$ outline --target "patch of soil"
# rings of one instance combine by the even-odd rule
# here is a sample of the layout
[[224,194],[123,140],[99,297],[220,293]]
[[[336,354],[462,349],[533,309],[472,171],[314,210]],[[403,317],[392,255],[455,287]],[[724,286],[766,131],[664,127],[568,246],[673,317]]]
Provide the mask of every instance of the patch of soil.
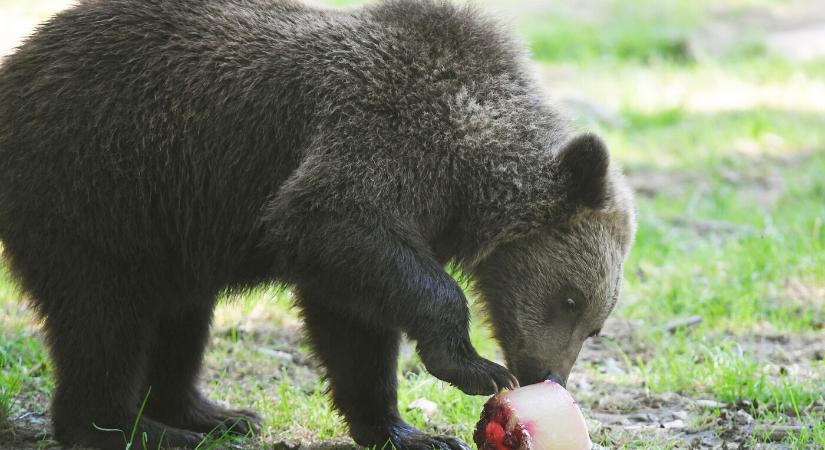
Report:
[[0,424],[0,450],[36,450],[59,449],[63,447],[51,440],[50,419],[47,413],[43,412],[29,412],[13,418],[4,424]]
[[[623,362],[626,355],[644,360],[651,357],[657,350],[651,343],[642,341],[638,335],[638,324],[615,317],[607,322],[601,337],[591,340],[583,349],[577,367],[590,366],[595,370],[580,370],[571,377],[569,389],[573,392],[589,419],[589,425],[594,439],[611,442],[611,448],[628,443],[650,442],[658,446],[666,442],[676,448],[697,449],[751,448],[756,449],[783,449],[791,447],[781,442],[791,435],[798,435],[805,425],[792,416],[784,416],[781,423],[766,422],[763,418],[771,411],[769,405],[757,405],[745,400],[735,404],[726,404],[706,398],[700,393],[675,393],[653,394],[639,382],[613,382],[609,380],[627,380],[627,369]],[[769,374],[778,378],[784,374],[809,370],[821,359],[825,348],[825,332],[802,335],[771,333],[767,332],[735,337],[742,351],[764,361]],[[820,399],[805,412],[812,417],[825,417],[825,400]],[[754,436],[760,436],[766,443],[754,443]]]

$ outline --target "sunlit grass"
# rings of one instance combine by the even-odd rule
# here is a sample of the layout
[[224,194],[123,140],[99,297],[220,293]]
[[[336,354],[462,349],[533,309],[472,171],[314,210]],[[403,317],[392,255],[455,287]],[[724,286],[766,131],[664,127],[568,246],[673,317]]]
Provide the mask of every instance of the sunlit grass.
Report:
[[571,14],[567,17],[550,15],[528,19],[521,29],[528,38],[533,57],[538,60],[558,61],[563,60],[585,62],[600,59],[643,62],[655,60],[686,61],[691,59],[688,43],[689,34],[701,24],[702,10],[700,2],[643,0],[631,3],[614,1],[602,4],[600,9],[587,18],[578,18]]
[[816,402],[825,399],[821,386],[825,379],[817,367],[809,373],[799,374],[782,374],[778,366],[767,366],[742,350],[732,338],[713,339],[694,335],[679,335],[671,337],[657,336],[661,343],[660,351],[649,361],[637,361],[637,367],[646,386],[655,392],[677,392],[690,394],[703,393],[709,394],[719,401],[735,404],[746,400],[770,412],[801,416]]

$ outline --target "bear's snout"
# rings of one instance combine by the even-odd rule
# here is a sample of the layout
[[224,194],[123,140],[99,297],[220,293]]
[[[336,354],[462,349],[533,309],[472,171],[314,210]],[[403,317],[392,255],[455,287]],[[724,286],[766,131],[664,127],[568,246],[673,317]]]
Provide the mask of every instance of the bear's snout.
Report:
[[566,377],[562,378],[552,373],[551,373],[549,374],[548,374],[545,380],[548,381],[552,381],[566,388]]

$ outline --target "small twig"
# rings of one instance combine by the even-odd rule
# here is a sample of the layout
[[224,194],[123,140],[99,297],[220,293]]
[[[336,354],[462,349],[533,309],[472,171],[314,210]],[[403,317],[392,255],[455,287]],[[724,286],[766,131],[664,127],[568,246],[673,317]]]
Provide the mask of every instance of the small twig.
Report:
[[29,417],[32,416],[36,415],[38,413],[33,412],[29,411],[31,412],[26,412],[15,418],[13,420],[17,421],[21,421],[24,420]]
[[669,323],[665,326],[665,330],[671,333],[674,333],[678,330],[692,328],[700,324],[704,319],[700,316],[691,316],[684,319],[677,320]]

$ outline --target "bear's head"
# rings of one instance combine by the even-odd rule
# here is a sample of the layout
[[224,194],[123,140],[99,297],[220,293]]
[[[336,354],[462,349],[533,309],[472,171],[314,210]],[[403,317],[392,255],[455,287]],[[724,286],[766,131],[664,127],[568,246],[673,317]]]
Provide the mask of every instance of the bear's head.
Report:
[[523,386],[551,378],[564,385],[585,340],[599,333],[605,321],[617,302],[622,284],[624,262],[635,235],[635,209],[631,191],[621,173],[611,166],[608,152],[600,139],[587,133],[571,140],[555,153],[552,162],[554,179],[547,181],[560,185],[562,218],[555,223],[534,227],[525,233],[498,245],[478,263],[473,271],[477,282],[476,286],[487,310],[495,334],[505,354],[507,365]]

